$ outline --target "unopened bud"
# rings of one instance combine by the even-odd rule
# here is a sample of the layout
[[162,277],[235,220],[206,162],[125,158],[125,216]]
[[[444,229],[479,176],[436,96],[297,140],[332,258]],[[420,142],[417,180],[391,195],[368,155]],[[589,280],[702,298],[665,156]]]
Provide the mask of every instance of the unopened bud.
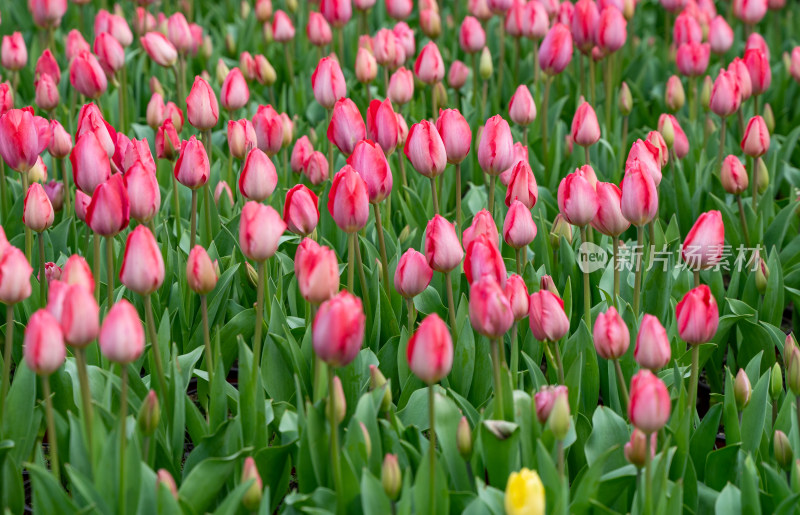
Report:
[[793,454],[787,435],[780,430],[776,430],[774,434],[773,443],[775,458],[782,469],[787,469],[791,463],[793,458]]
[[329,393],[329,405],[328,409],[333,409],[336,422],[340,423],[344,420],[346,412],[346,402],[341,381],[338,376],[334,376],[333,381],[333,391]]
[[174,479],[171,475],[167,470],[162,468],[157,471],[156,482],[156,489],[157,491],[162,488],[166,488],[170,493],[177,501],[178,497],[178,491],[177,486]]
[[569,430],[571,420],[570,419],[570,411],[567,395],[557,395],[556,399],[547,422],[549,428],[553,433],[556,440],[560,441],[565,439]]
[[773,401],[777,401],[783,391],[783,377],[781,368],[779,364],[775,363],[771,370],[770,385],[770,396]]
[[751,384],[747,375],[743,369],[739,369],[739,370],[734,381],[734,396],[738,411],[741,411],[749,404],[752,392]]
[[277,81],[277,75],[275,69],[267,59],[258,57],[256,60],[258,82],[267,86],[271,86]]
[[560,294],[557,289],[554,283],[552,276],[546,274],[541,276],[540,281],[540,290],[546,290],[552,293],[560,298]]
[[229,55],[236,55],[236,42],[232,34],[226,33],[224,41],[226,50]]
[[788,51],[784,51],[782,55],[782,62],[787,73],[790,73],[791,67],[792,69],[791,62],[791,56]]
[[370,390],[374,390],[386,386],[382,400],[379,408],[380,412],[386,412],[390,408],[392,401],[392,395],[391,388],[387,385],[387,381],[385,377],[378,368],[376,365],[370,365]]
[[792,346],[789,354],[786,355],[786,380],[787,386],[796,396],[800,396],[800,349],[796,346]]
[[257,286],[258,280],[258,275],[256,269],[248,262],[246,262],[246,272],[248,279],[252,286]]
[[560,247],[560,240],[562,236],[570,245],[572,241],[572,227],[563,216],[559,212],[554,220],[550,235],[551,244],[555,250]]
[[407,225],[405,226],[404,226],[400,233],[398,237],[398,239],[401,244],[408,240],[411,231],[409,226]]
[[165,93],[163,88],[160,82],[156,76],[152,76],[149,81],[149,86],[151,93],[151,95],[157,93],[163,97]]
[[217,82],[218,81],[221,85],[227,77],[230,71],[229,67],[225,63],[221,57],[218,61],[215,69]]
[[262,29],[262,33],[265,41],[268,45],[274,41],[274,37],[271,23],[268,22],[263,24]]
[[203,38],[203,40],[199,50],[200,55],[205,59],[208,60],[211,56],[213,52],[213,42],[210,36],[206,34]]
[[359,422],[360,428],[361,428],[366,448],[367,458],[371,455],[372,449],[371,439],[367,428],[363,422]]
[[660,131],[661,136],[662,136],[668,148],[672,148],[673,146],[675,135],[674,127],[671,120],[670,116],[665,116]]
[[398,462],[397,456],[393,454],[386,454],[382,465],[381,474],[381,479],[382,485],[386,494],[392,501],[396,500],[402,486],[402,474]]
[[[638,429],[634,428],[630,440],[624,445],[624,453],[626,460],[635,466],[640,469],[644,467],[646,463],[646,456],[647,450],[646,448],[648,435]],[[655,432],[651,437],[651,457],[655,450],[655,446],[653,443],[655,439]]]
[[676,75],[672,75],[667,81],[665,91],[665,102],[670,111],[676,112],[684,106],[685,102],[685,92],[682,84],[680,80]]
[[245,459],[241,480],[243,484],[253,479],[253,482],[244,495],[242,499],[242,503],[247,510],[256,511],[259,507],[261,503],[263,494],[263,484],[254,460],[251,456]]
[[775,118],[772,107],[769,103],[766,103],[763,108],[762,116],[764,120],[770,134],[774,133],[775,125]]
[[711,117],[706,117],[704,128],[704,132],[706,139],[712,134],[716,132],[717,128],[716,124]]
[[472,453],[472,432],[468,422],[465,416],[462,416],[457,429],[457,446],[459,453],[464,460],[470,460]]
[[757,175],[756,180],[758,188],[759,193],[761,194],[765,193],[769,185],[770,181],[769,172],[764,159],[759,157],[757,160]]
[[286,7],[288,12],[290,13],[294,13],[296,12],[298,8],[298,4],[297,0],[286,0]]
[[758,260],[758,268],[757,266],[755,281],[757,289],[762,295],[765,293],[767,286],[770,272],[765,260],[759,257]]
[[710,98],[711,92],[713,88],[713,82],[710,76],[706,75],[703,81],[700,98],[701,98],[701,104],[705,112],[709,110],[710,102]]
[[251,8],[250,3],[248,0],[242,0],[242,1],[240,5],[240,17],[243,19],[247,19],[249,16],[251,12]]
[[626,82],[623,82],[620,87],[618,98],[618,107],[620,111],[624,116],[628,116],[632,110],[632,105],[633,101],[631,92],[629,87]]
[[448,106],[448,97],[446,89],[443,83],[440,81],[435,84],[433,91],[434,98],[437,106]]
[[140,430],[145,436],[152,436],[155,432],[160,420],[160,407],[157,395],[154,390],[150,390],[141,405],[137,418],[137,423]]
[[480,57],[479,66],[479,73],[480,77],[484,80],[488,80],[492,76],[493,72],[493,68],[492,57],[490,52],[488,46],[484,47]]

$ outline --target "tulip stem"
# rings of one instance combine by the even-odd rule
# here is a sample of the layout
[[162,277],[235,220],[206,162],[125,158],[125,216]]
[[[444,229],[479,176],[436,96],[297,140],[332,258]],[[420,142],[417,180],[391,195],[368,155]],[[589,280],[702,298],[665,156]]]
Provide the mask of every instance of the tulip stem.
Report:
[[[584,308],[584,319],[589,330],[591,333],[592,327],[591,308],[592,304],[591,302],[590,279],[588,270],[583,269],[583,286]],[[582,245],[588,241],[587,236],[587,231],[586,226],[581,226],[580,229]],[[584,263],[584,267],[588,267],[588,263]]]
[[124,514],[126,506],[125,501],[126,488],[125,481],[125,459],[127,431],[127,404],[128,388],[127,363],[120,364],[121,369],[120,376],[121,386],[119,415],[120,419],[120,457],[119,480],[119,498],[118,513]]
[[613,359],[617,376],[620,388],[620,396],[623,401],[623,410],[626,409],[629,403],[629,395],[626,383],[620,364],[619,359]]
[[57,443],[57,438],[54,419],[52,399],[49,376],[42,377],[43,392],[46,410],[47,435],[48,439],[51,469],[57,483],[60,485],[60,473]]
[[695,413],[699,374],[699,345],[692,345],[692,353],[691,370],[689,390],[689,400],[688,405],[690,409],[690,416],[693,422]]
[[501,376],[501,361],[499,349],[500,343],[499,339],[491,339],[491,351],[494,386],[495,393],[494,406],[494,416],[495,420],[504,420],[503,391]]
[[405,160],[401,153],[397,153],[398,159],[400,164],[401,182],[402,183],[403,191],[406,203],[406,205],[410,205],[410,200],[408,192],[408,186],[406,172],[405,164]]
[[545,174],[547,174],[549,169],[548,148],[548,117],[549,95],[551,83],[551,79],[548,75],[545,80],[545,84],[543,96],[542,109],[542,114],[541,133],[542,139],[542,161],[544,168]]
[[412,298],[407,298],[406,300],[408,315],[408,331],[409,337],[413,333],[414,325],[414,306]]
[[430,427],[429,434],[430,474],[429,482],[430,486],[429,493],[429,514],[436,514],[435,485],[436,445],[435,420],[435,388],[432,383],[428,388],[429,396],[429,423]]
[[376,222],[376,229],[378,236],[379,245],[382,263],[382,272],[384,287],[388,297],[389,291],[389,272],[387,255],[385,242],[384,238],[380,207],[378,203],[374,203],[373,205]]
[[505,48],[506,32],[504,29],[504,23],[501,21],[498,26],[499,34],[499,61],[498,66],[497,89],[496,95],[498,102],[502,102],[503,96],[504,75],[503,70],[505,62]]
[[[12,358],[14,319],[14,304],[7,304],[6,309],[5,342],[3,358],[3,364],[2,387],[0,391],[0,399],[6,400],[10,382],[10,375]],[[5,406],[6,402],[0,402],[0,427],[2,427]]]
[[[25,232],[25,250],[26,258],[30,264],[32,257],[32,232],[30,228],[25,224],[24,234]],[[22,172],[22,179],[23,189],[22,193],[23,199],[27,194],[29,186],[29,181],[28,172]]]
[[148,336],[151,344],[151,348],[153,355],[153,360],[155,365],[158,384],[168,413],[170,413],[170,399],[168,393],[167,385],[164,373],[159,346],[152,305],[151,295],[144,295],[143,298]]
[[[750,249],[750,243],[749,232],[744,212],[744,209],[742,201],[741,194],[736,194],[737,199],[740,221],[741,226],[746,247]],[[755,188],[754,193],[755,195]]]
[[511,344],[511,354],[510,359],[512,382],[512,389],[517,386],[519,363],[519,324],[515,321],[512,327]]
[[564,385],[566,384],[565,381],[564,369],[560,350],[559,343],[556,341],[553,342],[555,356],[558,370],[559,384]]
[[[327,149],[327,158],[329,167],[329,171],[328,178],[333,179],[334,159],[332,142],[328,138]],[[332,122],[332,110],[328,108],[327,112],[328,116],[327,117],[326,129],[329,128]]]
[[[6,184],[5,165],[4,160],[0,159],[0,211],[2,214],[3,219],[3,223],[5,223],[5,218],[7,214],[7,201]],[[69,193],[69,189],[65,187],[65,192],[68,198]],[[69,202],[67,199],[67,210],[69,213]]]
[[93,416],[93,411],[90,386],[88,378],[88,374],[85,348],[75,348],[74,350],[76,365],[77,368],[82,399],[87,448],[89,459],[90,471],[93,466],[93,462],[92,457],[93,453],[92,440],[92,432],[93,426],[92,422]]
[[496,175],[492,174],[489,177],[489,182],[487,194],[488,196],[488,208],[489,212],[494,220],[494,200],[496,189]]
[[637,240],[636,257],[635,280],[633,296],[633,307],[635,318],[638,320],[640,309],[640,300],[642,277],[642,252],[644,236],[644,226],[637,226]]
[[629,122],[629,118],[627,115],[623,117],[623,123],[621,143],[621,147],[623,151],[627,148],[627,141]]
[[699,286],[700,284],[700,271],[698,270],[694,270],[693,273],[694,286],[695,288]]
[[106,254],[107,288],[107,306],[110,311],[113,304],[114,286],[114,272],[115,270],[113,248],[113,236],[108,236],[106,239]]
[[596,80],[595,63],[594,59],[591,55],[588,56],[589,66],[589,91],[591,102],[593,109],[596,104],[595,86]]
[[198,201],[197,196],[197,190],[192,190],[191,199],[191,210],[190,233],[190,243],[189,250],[193,249],[196,243],[197,223],[197,205]]
[[182,223],[180,215],[180,204],[179,200],[178,183],[173,173],[172,175],[173,191],[173,214],[175,222],[176,227],[176,231],[177,245],[175,246],[180,246],[180,242],[182,238]]
[[[211,210],[210,205],[211,201],[210,190],[210,176],[209,180],[203,185],[205,225],[205,239],[206,246],[210,246],[213,238],[213,234],[211,224]],[[203,142],[204,141],[209,162],[209,170],[211,170],[212,164],[213,149],[212,144],[212,131],[209,129],[204,132]]]
[[456,204],[456,225],[457,229],[456,231],[459,242],[461,242],[462,237],[461,233],[462,229],[462,209],[461,204],[462,200],[461,195],[462,195],[461,163],[455,164],[456,170],[456,182],[454,191]]
[[259,261],[257,271],[257,289],[256,312],[256,321],[254,331],[254,338],[253,349],[254,357],[253,361],[254,363],[252,375],[253,375],[253,382],[255,382],[260,365],[262,338],[261,336],[263,323],[264,301],[265,277],[265,261]]
[[440,214],[438,198],[435,177],[430,177],[431,188],[432,194],[432,198],[434,211],[434,215]]
[[354,233],[355,247],[355,254],[357,262],[356,269],[358,272],[359,280],[362,292],[362,298],[367,315],[367,316],[371,315],[371,305],[368,287],[365,275],[364,267],[360,247],[360,243],[358,240],[357,233]]
[[606,133],[607,137],[610,137],[612,130],[612,112],[613,80],[614,54],[611,54],[606,58],[605,81],[606,96],[605,101],[605,111]]
[[45,264],[44,241],[43,232],[38,232],[39,272],[40,294],[40,303],[43,308],[47,303],[48,281],[45,272]]
[[690,120],[693,125],[697,117],[697,81],[696,77],[692,76],[689,79],[689,102]]
[[473,87],[472,93],[473,105],[477,114],[477,122],[479,123],[482,116],[482,113],[478,111],[478,84],[479,86],[478,77],[478,54],[473,52],[472,57],[472,65]]
[[651,438],[651,434],[646,434],[645,437],[646,442],[645,447],[645,486],[644,491],[645,501],[645,507],[644,514],[649,515],[652,513],[652,504],[651,465],[652,459]]
[[228,156],[227,171],[226,176],[228,185],[232,188],[234,187],[233,170],[233,154],[229,152]]
[[727,117],[721,117],[720,137],[718,154],[717,169],[718,174],[721,170],[724,153],[725,137],[726,133]]
[[100,259],[101,254],[100,247],[100,237],[97,233],[93,233],[93,272],[95,284],[95,290],[94,292],[96,301],[99,302],[100,280]]
[[355,233],[350,233],[348,236],[348,258],[349,262],[348,265],[347,288],[349,292],[353,292],[354,283],[355,263]]
[[619,240],[618,236],[612,236],[613,262],[613,269],[614,305],[618,307],[619,303],[618,298],[620,294],[620,271],[618,266],[619,258]]
[[480,112],[480,118],[478,119],[483,119],[483,114],[486,109],[487,98],[488,92],[488,87],[489,83],[488,80],[484,80],[482,87],[481,105]]
[[590,159],[590,151],[589,146],[584,146],[584,152],[585,164],[591,166]]
[[758,197],[758,168],[760,160],[760,157],[755,157],[757,158],[752,159],[751,181],[752,195],[752,205],[753,209],[758,217],[757,205]]
[[213,355],[210,340],[209,325],[207,303],[206,295],[201,295],[200,298],[201,305],[202,321],[205,351],[208,370],[208,376],[209,388],[213,381],[214,366],[213,361]]
[[338,424],[336,420],[336,399],[334,393],[334,369],[332,365],[328,365],[328,416],[331,434],[330,437],[330,455],[333,475],[334,487],[337,499],[343,494],[341,489],[342,485],[338,445]]
[[456,324],[456,314],[451,276],[451,272],[449,271],[445,273],[445,279],[448,302],[448,310],[451,329],[454,344],[457,344],[458,330]]
[[287,87],[287,94],[289,98],[291,98],[292,90],[292,86],[294,77],[293,62],[291,54],[289,44],[284,42],[283,46],[285,59],[288,73],[288,77],[292,79],[287,81],[286,83]]

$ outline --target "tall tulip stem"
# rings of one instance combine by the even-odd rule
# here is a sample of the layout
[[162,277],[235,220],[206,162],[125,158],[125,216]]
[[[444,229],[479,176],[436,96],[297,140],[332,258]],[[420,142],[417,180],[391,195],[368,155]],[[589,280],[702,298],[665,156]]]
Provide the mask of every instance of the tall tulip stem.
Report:
[[189,249],[193,249],[196,243],[197,225],[197,204],[198,202],[197,195],[198,197],[197,190],[192,190],[191,199],[191,208],[190,231],[190,244]]
[[727,117],[721,117],[721,121],[720,134],[718,154],[717,167],[717,172],[721,172],[722,163],[724,155],[724,150],[726,130],[727,121]]
[[429,513],[432,514],[436,513],[435,488],[436,445],[435,418],[435,386],[432,384],[428,386],[429,398],[429,423],[430,427],[429,436],[429,464],[430,468],[429,487]]
[[638,320],[640,309],[640,301],[642,278],[642,257],[644,234],[644,226],[637,226],[637,238],[635,278],[633,297],[633,307],[635,318]]
[[106,236],[106,254],[107,288],[107,306],[110,311],[113,304],[114,286],[114,275],[115,267],[114,263],[113,240],[113,236]]
[[[329,178],[333,177],[334,164],[333,145],[330,139],[328,139],[327,148],[327,157],[329,168]],[[332,109],[327,109],[327,117],[326,130],[329,128],[332,122]]]
[[612,132],[612,107],[614,98],[613,91],[614,58],[614,54],[610,54],[606,59],[605,80],[605,88],[606,92],[605,105],[605,111],[606,133],[609,136]]
[[178,64],[177,63],[171,67],[173,72],[176,88],[176,104],[180,106],[185,102],[185,97],[183,91],[183,83],[180,76],[178,68]]
[[120,376],[121,386],[119,416],[120,424],[120,432],[119,436],[120,440],[119,485],[118,513],[124,514],[126,506],[125,501],[126,486],[125,483],[125,461],[127,430],[127,404],[128,388],[127,363],[120,365],[121,369]]
[[338,439],[338,424],[336,420],[336,399],[334,393],[334,367],[328,364],[328,402],[327,411],[331,434],[330,435],[330,454],[331,464],[333,472],[334,488],[338,498],[342,493],[341,489],[342,485],[341,472],[339,460]]
[[47,434],[49,446],[51,467],[52,472],[56,480],[60,485],[60,472],[56,433],[50,384],[49,375],[42,377],[43,392],[45,403],[46,412]]
[[[206,246],[210,246],[213,238],[213,234],[211,224],[211,209],[210,178],[203,186],[202,185],[204,198],[205,234],[204,233]],[[213,155],[212,138],[212,133],[211,128],[203,132],[203,140],[207,153],[209,164],[209,170],[212,170],[212,159]]]
[[43,231],[38,233],[39,272],[40,294],[40,303],[43,308],[47,303],[48,281],[45,272],[45,264],[44,241]]
[[695,410],[696,408],[697,394],[699,375],[699,345],[692,345],[691,368],[689,391],[689,400],[688,404],[691,418],[694,419]]
[[408,297],[406,300],[408,316],[408,331],[409,337],[413,333],[415,317],[413,299]]
[[512,327],[510,364],[512,381],[512,389],[516,388],[517,384],[519,367],[519,323],[515,322]]
[[596,100],[595,85],[596,81],[595,62],[593,57],[589,55],[588,59],[589,63],[589,90],[591,105],[594,107],[596,104]]
[[[24,228],[25,238],[25,254],[28,261],[30,264],[32,257],[32,231],[26,224]],[[29,185],[29,181],[28,172],[22,172],[22,181],[23,189],[22,194],[23,198],[27,194]]]
[[93,455],[92,439],[93,421],[93,411],[91,395],[91,391],[89,383],[85,348],[75,348],[74,352],[82,399],[83,415],[85,428],[87,449],[89,460],[90,470],[93,465],[92,455]]
[[620,391],[620,395],[623,401],[623,409],[626,409],[629,403],[629,395],[625,379],[620,364],[619,359],[613,359],[614,363],[615,369],[619,384]]
[[355,269],[357,270],[362,293],[361,299],[362,299],[368,317],[371,313],[371,304],[368,287],[365,274],[365,270],[360,247],[360,243],[356,232],[354,234],[355,245],[354,245],[356,260],[356,265]]
[[170,399],[168,391],[160,352],[151,299],[151,295],[144,295],[143,298],[148,336],[151,344],[151,348],[153,355],[153,360],[155,365],[158,384],[168,413],[170,412]]
[[173,215],[175,223],[176,229],[176,238],[179,245],[182,237],[182,223],[180,215],[180,207],[178,185],[177,179],[175,178],[174,174],[172,174],[173,194]]
[[[14,317],[14,304],[6,304],[6,311],[5,340],[3,358],[3,365],[2,386],[0,392],[0,399],[6,400],[10,382],[10,374],[12,357],[13,341]],[[0,402],[0,426],[2,426],[5,406],[6,402]]]
[[213,359],[213,354],[210,341],[209,321],[206,295],[201,295],[200,297],[204,343],[207,365],[208,369],[209,385],[211,385],[213,381],[214,366]]
[[460,243],[461,242],[462,222],[462,209],[461,205],[462,199],[462,188],[461,167],[461,163],[457,163],[455,166],[455,178],[456,180],[454,193],[455,197],[456,211],[456,226],[457,230],[456,232]]
[[[583,286],[584,308],[584,319],[590,332],[592,329],[591,304],[590,278],[588,270],[583,270]],[[580,229],[582,243],[587,243],[587,230],[586,226],[581,226]],[[584,263],[585,268],[589,263]]]
[[550,86],[552,81],[551,77],[547,76],[545,79],[545,83],[542,106],[541,126],[542,148],[542,161],[546,175],[549,169],[548,146],[548,114]]
[[264,303],[265,275],[266,276],[264,260],[258,263],[257,274],[258,278],[257,283],[256,318],[255,322],[253,350],[254,355],[253,360],[253,381],[255,382],[260,365],[261,356],[262,336],[261,337],[263,323]]
[[[4,160],[0,159],[0,213],[2,213],[3,223],[5,223],[5,218],[7,214],[7,201],[6,184],[5,165]],[[65,190],[66,198],[67,212],[70,212],[68,199],[69,195],[69,190],[65,185]]]
[[757,158],[752,159],[751,181],[752,195],[752,205],[753,209],[758,217],[757,205],[758,197],[758,170],[760,159],[760,157],[755,157]]
[[448,302],[448,312],[454,346],[457,343],[458,331],[456,323],[456,312],[450,271],[445,273],[445,279]]
[[390,286],[389,279],[389,274],[388,261],[384,236],[383,231],[383,227],[380,207],[378,203],[374,203],[373,206],[376,222],[376,228],[381,256],[382,264],[382,273],[384,288],[388,295]]
[[355,243],[356,233],[349,233],[348,236],[348,265],[347,288],[349,292],[353,292],[355,272]]
[[494,217],[494,199],[496,191],[496,175],[492,174],[489,177],[489,182],[487,194],[488,198],[488,209],[493,219]]
[[499,339],[491,339],[491,351],[493,375],[495,395],[494,404],[494,418],[497,420],[504,420],[504,399],[501,375],[501,361],[499,347],[501,343]]
[[[741,226],[746,248],[750,248],[750,240],[748,227],[746,218],[744,213],[744,209],[741,194],[736,195]],[[754,189],[754,196],[756,192],[756,189]],[[754,199],[755,202],[755,196]]]
[[612,236],[613,262],[613,270],[614,304],[617,307],[619,303],[618,298],[620,294],[620,272],[618,264],[619,260],[619,240],[618,236]]
[[436,181],[435,177],[430,177],[430,181],[432,194],[433,207],[434,211],[434,215],[440,214],[437,190],[436,185]]
[[651,438],[650,434],[646,434],[645,437],[646,441],[645,448],[645,483],[644,487],[645,507],[644,514],[649,515],[652,513],[652,504],[651,465],[652,459]]

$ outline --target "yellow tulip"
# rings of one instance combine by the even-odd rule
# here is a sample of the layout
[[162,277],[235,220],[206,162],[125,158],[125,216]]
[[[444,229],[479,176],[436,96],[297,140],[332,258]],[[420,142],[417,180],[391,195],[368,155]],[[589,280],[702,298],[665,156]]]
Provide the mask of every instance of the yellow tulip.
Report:
[[537,472],[524,468],[517,472],[513,472],[509,477],[505,493],[505,510],[508,515],[541,515],[545,513],[545,492],[544,487]]

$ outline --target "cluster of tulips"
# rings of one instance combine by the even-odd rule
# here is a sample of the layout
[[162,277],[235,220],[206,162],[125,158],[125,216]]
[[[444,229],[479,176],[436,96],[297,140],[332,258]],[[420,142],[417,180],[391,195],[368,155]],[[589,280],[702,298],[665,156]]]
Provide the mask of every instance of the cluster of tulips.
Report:
[[602,509],[622,513],[796,513],[800,489],[800,348],[792,335],[800,313],[800,238],[798,234],[800,46],[792,48],[797,7],[783,0],[456,0],[252,0],[132,2],[29,0],[0,8],[0,301],[6,305],[0,400],[0,505],[11,512],[188,513],[584,513]]

